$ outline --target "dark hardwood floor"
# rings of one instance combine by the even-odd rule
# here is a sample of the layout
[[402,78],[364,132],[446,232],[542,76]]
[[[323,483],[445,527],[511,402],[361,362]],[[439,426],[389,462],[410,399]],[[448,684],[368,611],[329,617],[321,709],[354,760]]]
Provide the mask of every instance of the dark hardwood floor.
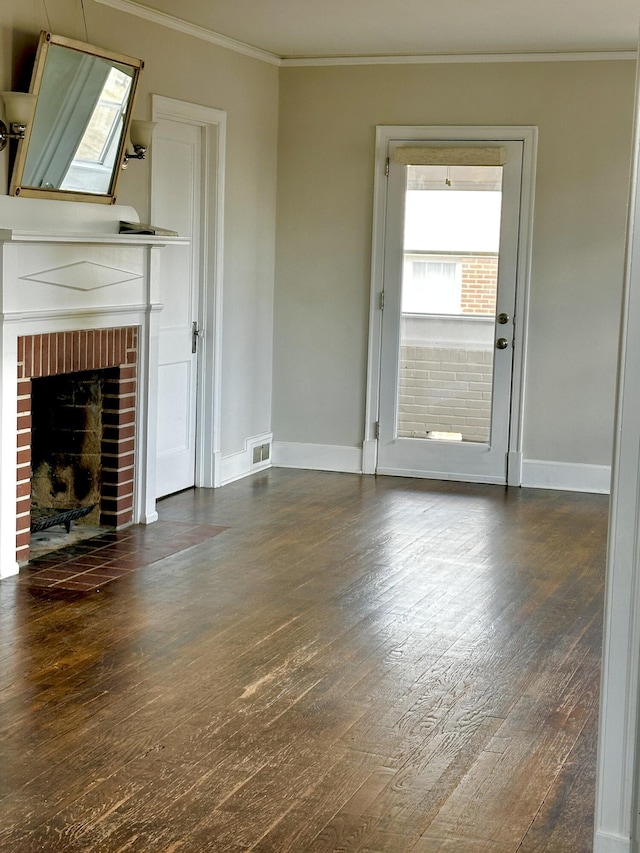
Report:
[[587,853],[591,846],[607,504],[603,496],[390,478],[273,470],[216,490],[184,492],[159,504],[163,520],[229,527],[224,533],[128,573],[99,590],[80,593],[29,589],[28,572],[0,582],[1,853],[199,853],[207,851],[410,853]]

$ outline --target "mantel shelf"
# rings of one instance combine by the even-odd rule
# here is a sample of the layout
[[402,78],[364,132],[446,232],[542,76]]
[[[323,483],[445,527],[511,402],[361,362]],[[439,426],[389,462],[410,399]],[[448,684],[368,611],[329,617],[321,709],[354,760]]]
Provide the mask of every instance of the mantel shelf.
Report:
[[86,233],[82,234],[66,232],[49,232],[9,229],[0,229],[0,242],[5,243],[76,244],[97,245],[134,246],[149,246],[184,245],[189,243],[188,239],[182,237],[145,234],[114,234]]

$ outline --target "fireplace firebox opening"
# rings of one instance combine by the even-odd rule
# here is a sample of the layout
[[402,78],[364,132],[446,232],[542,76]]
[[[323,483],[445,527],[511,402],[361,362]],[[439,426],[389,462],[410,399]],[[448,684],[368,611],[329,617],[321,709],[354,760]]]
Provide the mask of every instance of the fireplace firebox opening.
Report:
[[102,449],[104,384],[115,371],[111,370],[74,373],[39,378],[32,381],[32,430],[31,531],[35,533],[61,524],[69,531],[71,523],[99,528],[102,481]]

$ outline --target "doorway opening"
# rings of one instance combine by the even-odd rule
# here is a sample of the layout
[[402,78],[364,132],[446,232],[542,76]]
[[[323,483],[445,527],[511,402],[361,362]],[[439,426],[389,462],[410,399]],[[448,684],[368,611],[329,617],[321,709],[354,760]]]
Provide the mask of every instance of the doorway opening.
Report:
[[520,484],[523,383],[536,133],[535,128],[413,128],[379,127],[377,145],[366,431],[363,452],[364,472],[483,482]]
[[219,483],[220,427],[222,313],[225,149],[226,139],[226,112],[156,95],[152,99],[152,117],[157,123],[152,158],[151,214],[154,221],[172,228],[189,242],[166,250],[159,276],[160,299],[165,307],[159,316],[159,332],[157,498],[195,486],[212,487]]

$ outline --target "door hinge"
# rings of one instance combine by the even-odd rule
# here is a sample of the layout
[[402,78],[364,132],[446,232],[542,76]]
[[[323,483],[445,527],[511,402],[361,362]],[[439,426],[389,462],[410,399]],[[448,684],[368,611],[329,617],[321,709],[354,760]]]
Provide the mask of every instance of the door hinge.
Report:
[[380,423],[379,421],[375,423],[374,432],[375,438],[378,439],[380,438]]
[[390,168],[390,160],[387,156],[385,166],[385,176],[389,178]]
[[382,310],[384,309],[385,299],[385,292],[381,291],[379,295],[379,309]]

